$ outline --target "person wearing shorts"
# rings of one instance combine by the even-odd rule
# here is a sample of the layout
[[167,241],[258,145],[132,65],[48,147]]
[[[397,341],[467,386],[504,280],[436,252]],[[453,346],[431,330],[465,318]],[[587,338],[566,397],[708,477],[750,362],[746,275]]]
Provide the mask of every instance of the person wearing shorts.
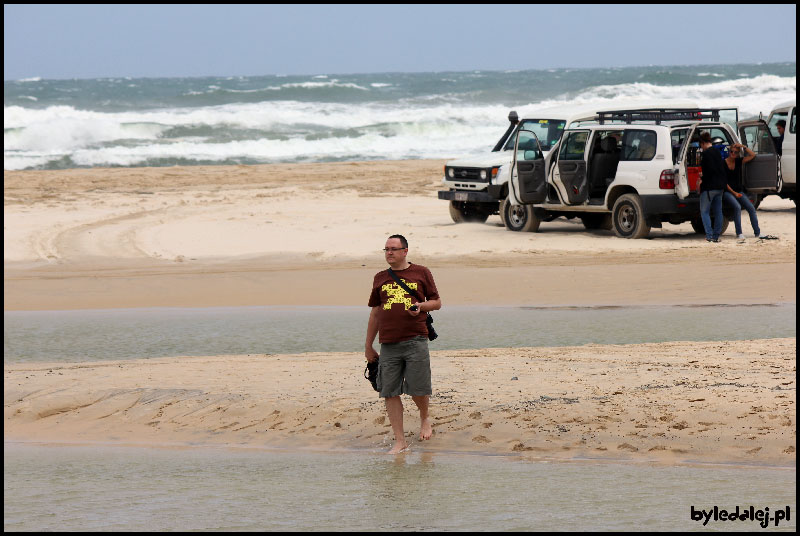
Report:
[[[414,290],[424,301],[419,302],[414,295],[409,295],[385,270],[375,275],[368,304],[372,308],[368,324],[365,351],[366,361],[373,362],[380,357],[377,381],[380,397],[384,398],[389,419],[396,441],[389,454],[396,454],[407,450],[409,446],[404,435],[402,394],[410,395],[419,410],[421,423],[419,438],[423,441],[432,438],[432,426],[428,413],[429,401],[432,390],[426,313],[441,308],[441,301],[432,274],[428,268],[407,261],[408,241],[401,235],[393,235],[387,239],[384,250],[385,258],[390,267],[409,289]],[[378,333],[381,346],[380,354],[372,347]]]

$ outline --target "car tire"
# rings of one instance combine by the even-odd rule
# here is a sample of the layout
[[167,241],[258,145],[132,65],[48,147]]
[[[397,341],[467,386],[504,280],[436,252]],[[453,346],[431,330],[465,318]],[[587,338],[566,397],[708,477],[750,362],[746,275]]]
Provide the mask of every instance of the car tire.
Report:
[[472,206],[470,204],[456,201],[450,201],[449,210],[452,220],[456,223],[485,223],[489,216],[488,213]]
[[[692,227],[696,234],[705,236],[705,229],[703,225],[702,220],[699,216],[692,218],[691,223]],[[728,227],[729,227],[730,221],[727,217],[723,216],[721,231],[720,235],[724,234]],[[712,216],[712,227],[713,225],[713,214]]]
[[641,198],[636,194],[625,194],[618,198],[614,205],[612,213],[613,229],[616,235],[623,238],[630,238],[635,239],[648,237],[650,231],[650,227],[645,218]]
[[584,226],[587,230],[611,230],[613,226],[613,221],[612,216],[609,212],[608,214],[586,214],[580,217],[581,220]]
[[501,218],[506,228],[511,231],[520,232],[537,232],[539,228],[541,221],[537,216],[531,205],[512,205],[507,198],[501,205]]

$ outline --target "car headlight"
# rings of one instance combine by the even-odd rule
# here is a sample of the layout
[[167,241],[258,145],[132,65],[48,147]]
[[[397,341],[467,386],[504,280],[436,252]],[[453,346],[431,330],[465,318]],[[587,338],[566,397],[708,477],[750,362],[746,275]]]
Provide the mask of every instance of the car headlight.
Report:
[[487,174],[486,170],[482,170],[480,173],[480,176],[482,180],[485,180],[487,178]]
[[448,175],[450,178],[454,178],[454,172],[453,168],[450,168],[448,171]]

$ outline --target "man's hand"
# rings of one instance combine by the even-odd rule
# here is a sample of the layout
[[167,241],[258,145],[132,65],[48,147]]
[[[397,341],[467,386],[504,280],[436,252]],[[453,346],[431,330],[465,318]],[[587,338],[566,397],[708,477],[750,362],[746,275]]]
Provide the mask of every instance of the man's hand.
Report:
[[378,352],[371,346],[365,349],[365,356],[368,362],[372,363],[376,361],[379,357],[379,356]]
[[407,311],[411,316],[415,317],[419,315],[422,311],[420,305],[421,307],[421,303],[416,303],[411,306]]

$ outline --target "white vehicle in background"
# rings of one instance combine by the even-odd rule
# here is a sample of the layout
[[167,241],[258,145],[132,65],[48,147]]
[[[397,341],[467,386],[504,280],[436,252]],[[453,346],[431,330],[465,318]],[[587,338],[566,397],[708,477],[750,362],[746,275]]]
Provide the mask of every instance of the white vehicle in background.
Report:
[[[499,214],[503,223],[509,230],[520,231],[528,224],[528,210],[509,202],[509,180],[518,130],[526,130],[535,134],[544,157],[558,143],[564,130],[582,122],[595,120],[599,108],[556,107],[541,110],[522,120],[514,110],[509,113],[509,127],[489,154],[481,156],[467,157],[447,162],[444,167],[443,183],[447,190],[438,191],[438,198],[449,202],[449,209],[452,220],[457,223],[468,222],[484,223],[490,215]],[[635,104],[637,108],[660,109],[697,109],[696,103],[691,102]],[[614,107],[603,107],[604,110],[622,110],[632,108],[631,103]]]
[[730,146],[745,138],[758,156],[744,167],[744,184],[747,191],[761,196],[777,192],[780,185],[778,156],[766,124],[762,119],[738,123],[738,109],[728,111],[737,116],[734,120],[722,119],[727,110],[717,109],[636,110],[599,112],[597,121],[581,123],[565,130],[561,139],[546,156],[539,150],[535,132],[519,129],[510,185],[510,202],[526,215],[526,224],[519,230],[537,232],[541,222],[563,216],[569,218],[579,217],[587,229],[613,229],[617,236],[625,238],[646,238],[652,227],[662,227],[662,223],[678,224],[689,221],[696,232],[704,232],[700,219],[697,183],[700,174],[698,141],[701,133],[708,132],[714,145],[725,155]]
[[519,120],[517,112],[511,111],[508,117],[509,127],[489,154],[450,161],[445,165],[443,183],[447,190],[437,192],[439,199],[448,200],[451,217],[455,223],[469,222],[483,223],[491,215],[500,213],[505,224],[505,219],[501,211],[501,205],[508,196],[508,171],[513,158],[516,131],[520,128],[536,132],[545,152],[557,142],[570,117],[567,111],[556,109],[543,112],[536,117]]
[[776,125],[779,120],[785,121],[785,131],[782,146],[781,165],[782,187],[778,193],[781,197],[790,199],[796,202],[796,99],[778,105],[774,107],[767,121],[773,139],[777,140],[780,136]]

